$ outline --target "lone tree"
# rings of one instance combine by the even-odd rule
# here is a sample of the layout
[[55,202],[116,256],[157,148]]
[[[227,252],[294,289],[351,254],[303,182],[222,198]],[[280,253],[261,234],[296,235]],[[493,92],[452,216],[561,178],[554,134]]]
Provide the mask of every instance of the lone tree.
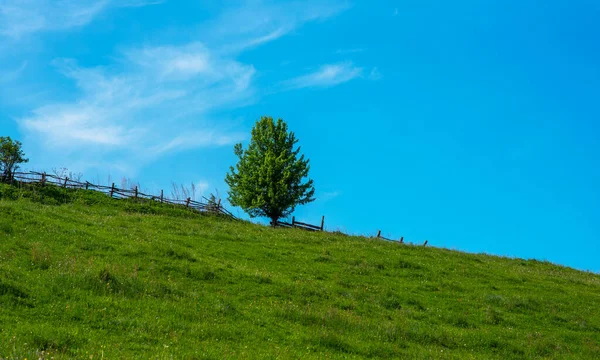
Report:
[[0,137],[0,172],[1,180],[4,182],[12,181],[14,173],[19,168],[18,164],[26,163],[29,161],[24,157],[24,153],[21,149],[22,144],[18,141],[14,141],[9,137]]
[[309,166],[309,159],[305,160],[304,155],[298,156],[301,148],[294,149],[294,145],[298,142],[293,132],[288,132],[287,124],[280,118],[276,122],[270,117],[263,116],[254,126],[250,143],[247,149],[243,151],[241,143],[236,144],[233,149],[239,160],[235,168],[230,166],[230,171],[226,176],[225,181],[229,186],[228,199],[232,205],[239,206],[252,217],[267,217],[271,219],[271,225],[275,226],[279,218],[284,217],[292,213],[297,205],[301,205],[314,201],[313,195],[315,191],[311,178],[303,183],[303,179],[308,176]]

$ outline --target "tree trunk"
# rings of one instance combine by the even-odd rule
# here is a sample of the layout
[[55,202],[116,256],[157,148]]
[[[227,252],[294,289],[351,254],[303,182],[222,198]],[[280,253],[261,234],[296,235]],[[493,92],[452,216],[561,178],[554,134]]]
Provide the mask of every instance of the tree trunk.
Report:
[[0,180],[1,182],[10,183],[10,182],[12,178],[12,174],[10,170],[8,169],[6,169],[2,175],[2,179]]

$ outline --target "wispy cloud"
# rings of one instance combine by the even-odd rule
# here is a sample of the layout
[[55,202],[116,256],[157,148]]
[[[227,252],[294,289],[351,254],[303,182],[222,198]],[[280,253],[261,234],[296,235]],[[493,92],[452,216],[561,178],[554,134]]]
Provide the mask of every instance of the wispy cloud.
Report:
[[211,34],[205,39],[209,42],[217,41],[231,44],[226,49],[234,51],[239,51],[273,41],[295,30],[307,22],[322,21],[332,17],[350,8],[350,4],[346,1],[334,0],[305,0],[303,1],[273,2],[263,1],[246,1],[241,5],[233,6],[224,11],[218,18],[203,25],[201,29],[202,33]]
[[286,87],[293,88],[320,87],[328,87],[344,83],[361,76],[363,72],[363,68],[355,66],[352,62],[344,62],[340,63],[323,65],[318,69],[311,73],[289,80],[284,83]]
[[286,28],[278,28],[264,35],[259,36],[251,39],[243,43],[240,47],[241,49],[249,48],[261,45],[275,40],[285,35],[287,32]]
[[252,80],[255,71],[253,66],[243,64],[228,58],[219,58],[201,44],[194,43],[181,46],[147,47],[127,51],[119,61],[120,71],[115,70],[116,66],[88,68],[81,67],[73,60],[64,59],[54,62],[62,74],[75,82],[80,94],[74,101],[44,105],[34,109],[29,116],[19,119],[19,123],[26,134],[46,144],[47,148],[71,152],[75,157],[78,152],[87,157],[100,156],[119,150],[126,150],[130,161],[140,162],[167,152],[201,147],[226,145],[240,140],[244,137],[238,132],[228,130],[227,124],[216,124],[207,114],[212,110],[224,107],[235,107],[250,101],[253,95]]
[[328,201],[333,199],[341,195],[342,194],[338,191],[333,191],[331,192],[327,192],[323,193],[320,197],[320,199],[324,201]]
[[[52,64],[65,80],[72,81],[74,89],[62,85],[57,89],[64,91],[64,100],[33,99],[26,114],[16,119],[25,137],[40,146],[37,158],[65,159],[82,171],[88,166],[105,166],[108,161],[119,170],[138,167],[166,153],[199,148],[229,145],[244,139],[246,135],[217,114],[253,103],[259,98],[260,92],[255,82],[257,71],[253,64],[240,61],[240,53],[276,40],[312,21],[323,21],[349,8],[347,2],[333,1],[299,1],[286,3],[251,1],[224,10],[216,19],[201,26],[197,38],[202,39],[184,43],[127,47],[107,58],[111,60],[103,66],[81,66],[75,59],[55,59]],[[88,25],[101,13],[112,7],[134,7],[158,4],[163,1],[131,0],[127,1],[105,0],[62,1],[55,3],[49,0],[0,0],[0,41],[4,35],[15,39],[38,32],[64,30]],[[363,75],[363,69],[350,62],[322,65],[313,72],[285,82],[286,89],[331,86],[343,83]],[[21,68],[15,68],[13,78],[29,65],[23,61]]]
[[44,30],[57,30],[84,25],[88,23],[109,4],[107,0],[101,0],[66,1],[58,2],[39,0],[7,0],[0,3],[0,34],[6,36],[18,38],[26,34]]
[[207,194],[208,188],[209,190],[210,185],[208,182],[204,181],[199,181],[194,185],[199,196],[206,196]]
[[180,135],[165,143],[149,148],[147,153],[151,155],[159,155],[169,151],[212,146],[218,146],[229,145],[245,139],[246,135],[240,132],[222,133],[218,133],[212,130],[206,130],[204,131],[198,131],[194,133],[189,133],[185,135]]
[[159,1],[153,1],[135,0],[127,1],[105,0],[65,0],[61,1],[45,0],[1,0],[0,5],[0,35],[18,39],[25,35],[42,31],[51,31],[62,30],[87,25],[99,14],[110,7],[137,7],[162,3]]
[[130,0],[128,1],[120,1],[115,3],[116,8],[117,7],[140,7],[154,5],[158,5],[162,4],[166,2],[166,0]]
[[335,54],[350,54],[363,52],[367,50],[366,48],[350,48],[346,49],[340,49],[336,50]]

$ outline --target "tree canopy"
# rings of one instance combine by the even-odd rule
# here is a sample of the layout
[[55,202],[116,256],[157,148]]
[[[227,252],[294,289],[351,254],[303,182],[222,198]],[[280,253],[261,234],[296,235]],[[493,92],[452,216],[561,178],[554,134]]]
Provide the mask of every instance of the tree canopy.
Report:
[[243,149],[241,143],[235,144],[234,149],[235,154],[238,158],[238,162],[235,167],[230,167],[230,171],[226,176],[225,181],[229,186],[228,199],[232,205],[239,206],[252,217],[268,217],[274,226],[278,219],[287,216],[292,213],[297,205],[302,205],[314,201],[314,193],[313,180],[308,179],[309,165],[309,160],[300,154],[300,147],[294,148],[298,141],[293,132],[288,131],[287,124],[281,119],[274,121],[272,117],[263,116],[256,123],[252,130],[250,143],[247,149]]
[[19,168],[19,164],[29,162],[21,148],[21,142],[12,140],[9,135],[8,137],[0,137],[0,174],[2,181],[9,181],[13,179],[14,172]]

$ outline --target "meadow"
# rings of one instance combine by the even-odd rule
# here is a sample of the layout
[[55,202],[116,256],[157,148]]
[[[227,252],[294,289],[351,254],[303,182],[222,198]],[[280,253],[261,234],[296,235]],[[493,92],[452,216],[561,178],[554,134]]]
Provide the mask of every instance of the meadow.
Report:
[[272,228],[147,201],[113,199],[97,192],[30,185],[20,187],[0,183],[0,359],[130,359],[315,358],[498,359],[600,359],[600,275],[538,261],[465,253],[432,247],[403,245],[376,239],[334,233]]

